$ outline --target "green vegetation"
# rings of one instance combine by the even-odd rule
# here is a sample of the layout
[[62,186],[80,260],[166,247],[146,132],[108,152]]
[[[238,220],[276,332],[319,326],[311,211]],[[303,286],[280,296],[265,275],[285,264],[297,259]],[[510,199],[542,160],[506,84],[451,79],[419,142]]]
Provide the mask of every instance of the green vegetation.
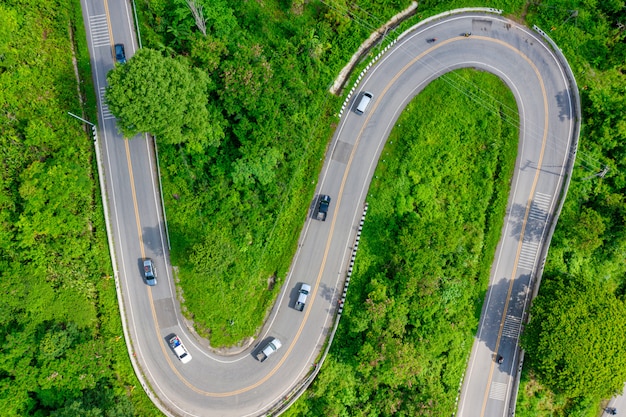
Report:
[[67,115],[67,111],[81,114],[72,57],[74,53],[83,84],[82,99],[90,105],[87,118],[95,120],[94,97],[83,23],[79,1],[11,0],[0,3],[0,188],[0,378],[0,407],[2,416],[148,416],[156,414],[152,405],[138,383],[129,362],[123,337],[107,245],[91,137],[81,129],[81,123]]
[[209,105],[207,96],[210,80],[205,73],[196,68],[190,68],[187,60],[163,57],[158,51],[147,49],[140,49],[126,65],[119,65],[107,75],[108,86],[106,93],[106,98],[110,111],[116,115],[117,123],[126,137],[132,137],[141,132],[149,132],[157,136],[161,142],[200,151],[218,145],[223,136],[222,126],[224,122],[218,110]]
[[[147,64],[155,64],[151,93],[145,96],[155,102],[155,89],[166,95],[161,82],[176,80],[181,100],[167,99],[174,115],[195,115],[191,120],[156,111],[148,121],[124,117],[126,132],[149,130],[158,135],[174,262],[178,264],[187,313],[215,346],[234,343],[254,333],[269,308],[289,266],[341,100],[326,94],[328,85],[368,33],[409,4],[409,0],[243,1],[212,0],[205,10],[206,36],[198,29],[185,3],[177,0],[148,0],[138,3],[144,43],[160,53],[145,51],[112,75],[122,84],[148,72]],[[0,403],[4,415],[116,415],[158,415],[135,379],[125,349],[108,258],[91,140],[65,112],[81,113],[72,61],[74,50],[87,117],[95,121],[95,101],[79,1],[73,0],[7,0],[0,4],[0,230]],[[499,127],[483,149],[460,150],[465,139],[440,144],[447,157],[434,169],[419,141],[437,141],[435,127],[418,139],[393,141],[378,172],[381,181],[372,188],[373,202],[337,343],[308,399],[296,403],[291,415],[450,414],[475,326],[506,197],[507,148],[487,146],[510,126],[491,115],[477,116],[460,113],[454,117],[467,124],[454,134]],[[607,336],[587,311],[607,307],[606,318],[622,317],[626,285],[626,201],[626,66],[624,1],[502,0],[488,3],[546,30],[566,53],[582,90],[584,126],[574,178],[551,248],[535,315],[549,317],[546,299],[559,294],[560,316],[577,317],[570,325],[572,336],[586,331],[598,339]],[[535,324],[529,326],[527,365],[516,414],[526,416],[594,416],[600,396],[609,394],[618,381],[610,378],[603,392],[594,385],[607,380],[591,375],[593,389],[565,380],[561,387],[549,384],[550,366],[539,359],[542,347],[573,340],[549,332],[562,331],[557,320],[547,332]],[[475,2],[426,0],[420,3],[417,19]],[[112,91],[113,106],[120,115],[127,108],[123,92]],[[478,201],[465,202],[471,185],[486,190]],[[578,351],[558,358],[572,368],[581,362]],[[501,155],[502,165],[493,166],[484,161],[489,153]],[[409,138],[416,134],[401,124],[398,137]],[[412,108],[404,117],[424,117],[419,108]],[[592,299],[599,294],[612,302],[609,306]],[[423,100],[438,100],[445,96],[436,93]],[[399,240],[390,239],[390,229],[399,232]],[[578,346],[598,350],[598,343]],[[592,177],[610,167],[604,178]],[[473,168],[459,172],[461,163]],[[570,295],[561,288],[577,288]]]
[[[455,410],[455,398],[476,330],[496,245],[500,235],[517,148],[518,137],[516,104],[508,88],[494,75],[470,70],[449,73],[432,83],[405,109],[391,135],[375,174],[368,199],[370,204],[342,320],[325,365],[306,400],[301,399],[287,414],[292,416],[326,415],[336,416],[405,415],[452,415]],[[481,102],[496,103],[492,109],[475,105],[471,97],[481,97]]]
[[[317,2],[239,2],[213,1],[205,10],[207,36],[199,30],[185,2],[150,0],[140,12],[142,38],[146,46],[162,50],[168,56],[185,57],[195,68],[199,68],[210,77],[208,95],[211,105],[219,109],[226,122],[223,126],[224,138],[219,147],[190,148],[158,140],[173,262],[178,267],[186,314],[195,321],[196,329],[216,346],[236,343],[254,334],[263,321],[288,270],[314,189],[321,162],[330,137],[340,99],[330,96],[327,90],[333,79],[363,39],[369,36],[370,28],[352,24],[343,11],[347,6],[345,2],[331,2],[330,6]],[[409,4],[407,0],[373,3],[351,11],[366,19],[374,10],[381,20],[376,26]]]
[[533,316],[526,328],[522,340],[524,348],[529,354],[527,363],[552,390],[567,394],[570,398],[585,397],[596,400],[610,397],[621,391],[626,380],[626,353],[623,348],[626,344],[626,307],[606,286],[594,279],[582,279],[578,277],[559,277],[547,276],[542,288],[542,296],[537,298],[533,306]]

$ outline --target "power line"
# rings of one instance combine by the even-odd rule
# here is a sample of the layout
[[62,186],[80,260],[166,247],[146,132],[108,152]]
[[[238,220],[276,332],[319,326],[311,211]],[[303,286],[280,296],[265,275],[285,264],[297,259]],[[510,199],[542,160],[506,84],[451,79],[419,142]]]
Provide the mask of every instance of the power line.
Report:
[[[518,111],[507,106],[499,100],[485,92],[480,86],[465,79],[453,71],[439,76],[447,83],[457,90],[482,106],[492,112],[496,112],[502,115],[505,122],[519,129],[520,123]],[[592,155],[579,150],[577,154],[577,162],[585,169],[596,171],[605,165]],[[543,135],[543,127],[539,127],[531,124],[523,124],[529,133]],[[569,145],[569,141],[564,140],[562,137],[550,135],[551,144],[557,144],[565,146]],[[348,12],[347,7],[341,9],[335,5],[329,4],[322,0],[322,3],[351,18],[351,14]],[[372,25],[368,23],[363,23],[363,20],[354,16],[353,22],[369,30],[373,29]],[[359,7],[362,10],[375,21],[382,22],[383,20]],[[425,60],[419,64],[429,68],[435,73],[435,68]],[[397,48],[410,56],[414,56],[404,45]],[[478,93],[471,92],[466,86],[470,84]],[[484,95],[484,99],[478,95],[481,91]],[[461,81],[454,81],[455,78]]]

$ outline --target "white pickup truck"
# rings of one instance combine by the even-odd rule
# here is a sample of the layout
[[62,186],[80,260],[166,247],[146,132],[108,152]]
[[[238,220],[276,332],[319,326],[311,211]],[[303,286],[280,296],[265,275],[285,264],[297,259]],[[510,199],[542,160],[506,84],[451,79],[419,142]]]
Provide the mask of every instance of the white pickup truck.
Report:
[[269,341],[265,347],[260,351],[257,353],[256,357],[261,363],[283,346],[282,345],[281,343],[277,338],[273,338],[273,339]]
[[192,358],[178,336],[174,335],[169,341],[170,346],[174,352],[183,364],[188,363]]
[[295,305],[295,309],[299,311],[303,311],[305,305],[307,300],[307,298],[311,290],[311,286],[307,284],[303,283],[300,288],[298,295],[298,298]]

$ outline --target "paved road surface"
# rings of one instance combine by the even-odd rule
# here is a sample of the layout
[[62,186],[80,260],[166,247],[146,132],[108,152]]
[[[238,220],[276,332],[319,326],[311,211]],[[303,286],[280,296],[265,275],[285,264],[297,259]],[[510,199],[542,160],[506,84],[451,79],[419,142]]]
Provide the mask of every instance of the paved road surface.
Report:
[[[332,322],[369,182],[385,140],[401,110],[428,82],[458,67],[477,67],[494,73],[506,80],[519,102],[522,124],[518,162],[503,239],[498,251],[492,282],[464,386],[460,415],[504,415],[508,405],[521,312],[535,260],[545,237],[545,228],[563,181],[564,167],[574,123],[567,82],[548,50],[531,32],[496,16],[470,14],[441,20],[406,37],[373,66],[359,87],[373,92],[374,99],[364,116],[345,111],[333,141],[319,180],[319,191],[333,198],[326,223],[308,219],[303,228],[298,249],[290,274],[258,343],[277,336],[283,343],[283,348],[263,364],[253,358],[256,347],[226,358],[207,351],[188,331],[179,314],[166,244],[152,143],[144,138],[124,139],[117,133],[115,122],[100,99],[100,144],[102,148],[116,266],[132,355],[163,410],[179,415],[198,416],[245,416],[261,414],[287,394],[310,371]],[[131,11],[123,0],[82,0],[97,92],[104,92],[106,72],[113,68],[112,44],[124,42],[129,59],[137,48],[131,26]],[[184,366],[167,346],[166,337],[174,332],[181,337],[194,359]],[[142,282],[141,263],[144,256],[154,258],[159,275],[157,287],[148,287]],[[300,282],[312,283],[313,289],[303,314],[293,309]],[[497,367],[492,359],[496,351],[505,353],[505,363]],[[474,34],[469,39],[458,35],[470,31]],[[432,45],[424,41],[433,37],[440,39]],[[458,81],[453,74],[445,76],[452,82]]]

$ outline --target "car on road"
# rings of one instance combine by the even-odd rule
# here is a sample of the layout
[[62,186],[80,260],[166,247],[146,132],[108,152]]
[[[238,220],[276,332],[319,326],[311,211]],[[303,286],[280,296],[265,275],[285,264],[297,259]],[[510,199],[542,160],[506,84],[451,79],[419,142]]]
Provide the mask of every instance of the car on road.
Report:
[[124,44],[119,43],[121,44],[115,44],[114,48],[116,61],[121,64],[125,64],[126,62],[126,58]]
[[169,343],[170,346],[174,352],[183,364],[190,362],[192,358],[178,336],[174,335],[174,336],[170,338]]
[[328,211],[331,200],[331,197],[327,195],[320,195],[318,202],[317,208],[316,219],[321,221],[325,221],[327,216]]
[[262,350],[257,353],[256,358],[261,362],[265,361],[266,359],[282,347],[282,344],[278,338],[272,338],[264,347]]
[[305,305],[307,300],[307,298],[311,290],[311,286],[308,284],[302,283],[300,289],[298,293],[298,298],[295,305],[295,309],[299,311],[303,311]]
[[365,112],[370,102],[373,98],[373,94],[371,92],[365,91],[357,102],[358,103],[354,111],[358,114],[361,115]]
[[143,263],[144,273],[144,277],[147,285],[151,286],[155,286],[157,283],[156,269],[155,269],[153,261],[149,258],[146,258]]

